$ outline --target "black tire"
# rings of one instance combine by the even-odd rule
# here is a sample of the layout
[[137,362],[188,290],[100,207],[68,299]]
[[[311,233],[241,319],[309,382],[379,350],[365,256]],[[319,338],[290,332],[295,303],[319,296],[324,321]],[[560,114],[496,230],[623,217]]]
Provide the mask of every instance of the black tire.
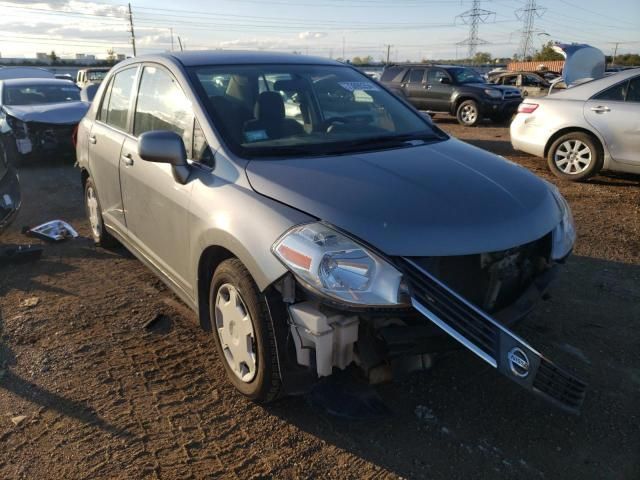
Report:
[[[120,244],[109,232],[103,221],[101,206],[99,201],[96,187],[92,179],[88,177],[85,183],[84,195],[85,211],[90,224],[90,228],[93,240],[96,246],[100,246],[106,248],[116,247]],[[95,198],[97,211],[96,225],[92,224],[89,201],[89,197],[91,195]]]
[[6,156],[8,163],[12,165],[16,168],[23,167],[23,160],[22,156],[18,151],[15,142],[12,137],[6,136],[0,136],[0,148],[2,151],[0,155]]
[[[564,180],[577,181],[584,181],[599,173],[603,165],[603,153],[600,144],[589,134],[582,132],[571,132],[557,138],[549,148],[547,156],[547,163],[550,170],[554,175]],[[583,156],[575,157],[563,168],[562,158],[568,147],[581,144],[587,148],[590,155],[590,160],[587,166],[584,166],[584,154],[587,150],[582,150]]]
[[474,100],[466,100],[461,102],[456,111],[456,116],[457,120],[461,125],[466,126],[475,126],[481,121],[481,117],[478,105]]
[[[225,369],[229,381],[238,391],[251,400],[258,403],[267,403],[277,399],[280,393],[281,382],[279,374],[275,336],[270,319],[265,296],[260,292],[251,275],[240,261],[234,257],[222,262],[215,271],[212,278],[209,296],[209,315],[217,354]],[[245,382],[237,376],[227,362],[216,326],[215,313],[218,290],[225,284],[231,284],[238,291],[250,317],[254,332],[255,340],[254,347],[256,354],[256,372],[254,377],[250,382]]]

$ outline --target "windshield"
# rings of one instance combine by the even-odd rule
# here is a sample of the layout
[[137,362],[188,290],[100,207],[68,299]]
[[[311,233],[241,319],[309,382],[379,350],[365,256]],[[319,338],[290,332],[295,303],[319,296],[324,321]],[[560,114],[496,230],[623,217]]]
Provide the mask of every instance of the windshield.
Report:
[[87,75],[88,80],[93,81],[102,81],[106,76],[108,72],[109,71],[89,71],[88,70]]
[[21,106],[80,101],[80,90],[75,86],[66,81],[64,85],[52,85],[50,84],[36,85],[4,86],[3,103],[10,106]]
[[407,142],[413,139],[425,141],[440,140],[447,137],[427,120],[412,110],[365,75],[349,67],[317,65],[241,65],[218,67],[195,67],[191,73],[201,88],[200,94],[225,142],[242,156],[255,157],[290,155],[309,155],[336,154],[371,148],[395,147],[398,142]]
[[482,76],[474,70],[469,68],[453,68],[448,70],[450,74],[454,76],[456,83],[462,84],[477,83],[486,83]]

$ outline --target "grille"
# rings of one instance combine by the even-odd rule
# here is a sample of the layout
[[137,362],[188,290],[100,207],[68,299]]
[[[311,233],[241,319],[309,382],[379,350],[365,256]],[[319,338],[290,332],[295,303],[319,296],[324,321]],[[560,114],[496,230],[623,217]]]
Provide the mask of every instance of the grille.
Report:
[[[398,260],[398,264],[410,286],[413,307],[470,350],[495,368],[503,375],[527,389],[547,399],[569,412],[578,413],[583,401],[586,389],[586,384],[555,365],[517,336],[486,313],[466,300],[411,259],[402,258]],[[525,371],[510,358],[516,349],[524,357]]]
[[538,369],[533,382],[533,388],[537,390],[544,395],[557,402],[571,411],[580,409],[584,399],[586,390],[586,384],[559,368],[549,361],[543,358]]
[[504,98],[507,99],[520,98],[521,96],[520,92],[518,91],[509,90],[504,92]]

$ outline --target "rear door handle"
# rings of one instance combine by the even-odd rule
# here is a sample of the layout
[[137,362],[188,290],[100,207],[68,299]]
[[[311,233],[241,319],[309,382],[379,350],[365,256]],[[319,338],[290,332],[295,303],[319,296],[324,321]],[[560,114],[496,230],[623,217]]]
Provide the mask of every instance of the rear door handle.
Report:
[[88,139],[91,144],[96,144],[97,142],[97,140],[95,136],[89,136]]
[[591,107],[591,111],[598,113],[602,113],[609,112],[610,110],[610,108],[606,106],[594,106],[596,107]]
[[123,162],[126,167],[128,167],[133,166],[134,162],[131,154],[129,152],[128,154],[122,155]]

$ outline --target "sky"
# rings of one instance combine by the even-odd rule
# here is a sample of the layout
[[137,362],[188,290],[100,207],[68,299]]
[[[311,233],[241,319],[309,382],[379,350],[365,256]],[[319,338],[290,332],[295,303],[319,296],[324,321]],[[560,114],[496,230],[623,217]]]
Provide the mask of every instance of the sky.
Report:
[[[469,48],[463,43],[469,36],[468,17],[461,15],[473,8],[471,0],[131,0],[131,6],[138,54],[178,49],[180,41],[188,49],[223,48],[295,51],[312,55],[346,58],[371,55],[375,60],[385,59],[388,51],[391,61],[465,58]],[[76,0],[0,0],[0,54],[4,57],[35,57],[35,53],[55,51],[61,57],[72,57],[79,52],[105,57],[109,49],[128,55],[132,54],[128,24],[128,8],[125,2],[117,0],[80,1]],[[611,55],[616,47],[619,54],[640,52],[640,0],[620,0],[610,3],[599,0],[537,0],[534,20],[533,47],[538,48],[546,41],[589,43]],[[487,12],[479,17],[479,38],[485,42],[476,49],[489,52],[495,57],[509,57],[518,52],[523,28],[522,16],[527,0],[480,0],[480,8]]]

